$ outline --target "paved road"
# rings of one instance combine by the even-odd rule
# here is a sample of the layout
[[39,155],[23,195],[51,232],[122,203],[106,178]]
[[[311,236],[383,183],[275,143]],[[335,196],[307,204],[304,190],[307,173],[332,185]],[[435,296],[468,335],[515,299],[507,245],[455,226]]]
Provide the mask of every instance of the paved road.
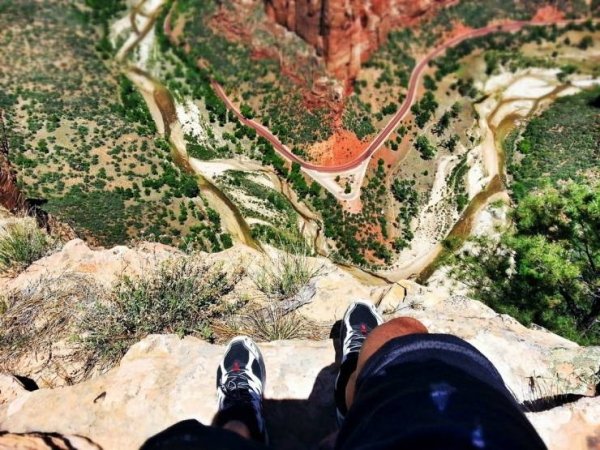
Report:
[[428,54],[414,68],[411,74],[405,100],[401,106],[388,123],[376,136],[360,155],[350,162],[334,166],[326,166],[313,164],[305,161],[297,156],[264,126],[254,120],[245,118],[227,96],[222,87],[213,80],[212,85],[218,95],[243,124],[252,128],[261,136],[270,141],[276,150],[287,159],[300,164],[303,168],[325,173],[332,173],[346,171],[355,168],[367,159],[383,145],[399,124],[409,112],[414,102],[420,79],[423,72],[431,61],[442,54],[447,49],[453,47],[468,39],[484,36],[488,34],[501,31],[506,32],[515,32],[528,25],[544,26],[553,25],[564,25],[570,23],[582,22],[579,20],[572,21],[537,22],[529,21],[516,21],[504,24],[476,29],[448,41]]

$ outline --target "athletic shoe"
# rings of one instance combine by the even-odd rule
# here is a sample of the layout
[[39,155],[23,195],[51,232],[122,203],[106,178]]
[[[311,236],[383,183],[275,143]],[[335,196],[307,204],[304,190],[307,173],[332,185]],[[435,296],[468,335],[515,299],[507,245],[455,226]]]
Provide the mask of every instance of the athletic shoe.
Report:
[[340,340],[342,352],[341,364],[335,386],[336,410],[339,426],[343,422],[347,409],[345,402],[345,389],[351,374],[355,371],[359,353],[369,333],[379,325],[383,323],[383,319],[377,311],[374,305],[370,302],[366,300],[357,300],[350,305],[346,311],[342,320],[340,332]]
[[243,422],[250,430],[253,439],[266,443],[266,430],[262,402],[266,379],[266,372],[263,357],[258,347],[250,337],[238,336],[231,340],[227,348],[223,359],[217,370],[217,386],[218,412],[215,422],[216,426],[222,426],[229,421],[236,420]]
[[340,338],[342,351],[342,363],[344,363],[350,354],[358,354],[360,351],[365,340],[368,335],[374,328],[383,323],[383,319],[377,311],[375,307],[371,302],[364,300],[357,300],[349,306],[343,318],[340,334]]

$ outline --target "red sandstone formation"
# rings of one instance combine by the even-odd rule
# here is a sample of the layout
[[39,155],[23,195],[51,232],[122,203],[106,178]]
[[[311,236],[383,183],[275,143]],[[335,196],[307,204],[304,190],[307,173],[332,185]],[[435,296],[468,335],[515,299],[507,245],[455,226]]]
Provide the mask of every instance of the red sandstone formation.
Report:
[[278,23],[295,32],[315,48],[318,54],[324,57],[329,71],[340,80],[350,80],[356,77],[361,66],[385,39],[392,27],[411,23],[435,7],[449,3],[452,0],[265,0],[267,14]]

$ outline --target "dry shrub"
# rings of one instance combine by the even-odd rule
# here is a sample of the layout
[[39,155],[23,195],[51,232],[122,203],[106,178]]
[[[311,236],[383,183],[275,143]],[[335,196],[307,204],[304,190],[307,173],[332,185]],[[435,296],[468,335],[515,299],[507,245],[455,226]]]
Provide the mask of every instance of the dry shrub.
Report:
[[220,339],[224,341],[238,335],[244,335],[252,337],[255,341],[268,341],[302,339],[309,339],[318,340],[327,338],[330,326],[321,326],[309,320],[295,311],[289,312],[279,301],[269,301],[267,305],[248,307],[241,312],[227,316],[214,327]]
[[209,340],[213,339],[212,322],[224,316],[233,314],[240,306],[238,302],[225,300],[224,296],[231,292],[243,272],[239,270],[227,273],[218,266],[206,266],[193,255],[168,260],[158,266],[148,268],[139,276],[121,276],[111,290],[102,288],[91,277],[70,273],[41,277],[25,289],[8,293],[5,300],[6,310],[0,316],[0,368],[7,368],[11,363],[16,364],[19,357],[26,354],[51,355],[53,343],[61,341],[69,347],[67,353],[78,359],[77,366],[87,366],[86,373],[93,368],[108,368],[115,364],[134,343],[152,333],[175,333],[181,336],[191,334]]
[[7,293],[4,302],[4,312],[0,316],[0,366],[4,370],[10,370],[11,364],[17,363],[19,357],[29,352],[34,352],[42,354],[50,354],[52,345],[59,340],[67,338],[75,332],[76,313],[82,305],[88,305],[94,302],[99,297],[103,296],[103,289],[87,276],[67,272],[65,273],[42,276],[30,284],[24,289]]
[[323,266],[315,264],[309,257],[308,250],[304,247],[292,247],[283,252],[278,253],[275,257],[271,258],[265,263],[261,264],[256,271],[252,274],[253,280],[257,287],[261,291],[271,300],[280,300],[293,297],[315,277],[319,275],[323,272]]
[[243,273],[241,270],[229,275],[218,266],[208,266],[201,263],[195,256],[168,260],[156,268],[136,277],[122,277],[115,286],[108,301],[96,301],[84,314],[80,323],[81,337],[86,345],[103,361],[117,361],[131,345],[149,334],[160,333],[175,333],[181,336],[188,335],[195,335],[208,340],[213,338],[211,322],[227,314],[231,314],[231,309],[237,307],[235,303],[224,301],[223,297],[232,291],[235,285]]

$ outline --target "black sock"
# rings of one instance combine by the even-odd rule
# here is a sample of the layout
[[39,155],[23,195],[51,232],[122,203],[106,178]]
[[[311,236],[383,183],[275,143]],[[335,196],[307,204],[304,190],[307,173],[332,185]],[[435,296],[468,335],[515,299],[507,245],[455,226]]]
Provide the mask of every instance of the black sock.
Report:
[[242,404],[238,405],[235,405],[218,412],[213,419],[213,426],[222,428],[227,423],[231,421],[240,421],[248,427],[252,439],[262,443],[266,443],[266,437],[264,432],[259,425],[259,420],[257,416],[263,412],[261,411],[256,411],[252,405],[246,404]]
[[338,410],[345,416],[347,412],[346,397],[346,387],[352,373],[356,370],[359,352],[350,352],[346,359],[340,366],[339,376],[336,383],[334,391],[335,402]]

